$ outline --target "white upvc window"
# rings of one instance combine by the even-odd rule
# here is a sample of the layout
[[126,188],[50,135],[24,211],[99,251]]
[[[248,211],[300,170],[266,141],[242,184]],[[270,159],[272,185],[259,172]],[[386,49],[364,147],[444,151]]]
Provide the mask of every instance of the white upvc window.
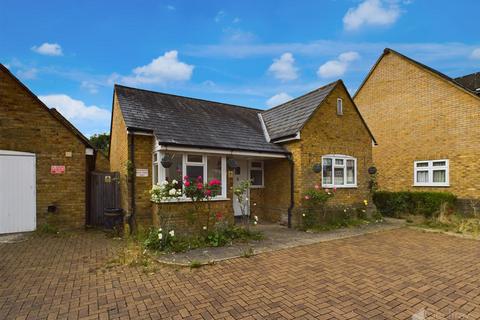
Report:
[[159,157],[158,153],[153,153],[153,157],[152,161],[153,165],[152,172],[152,182],[154,185],[159,183],[159,174],[158,176],[159,170]]
[[341,98],[337,98],[337,115],[343,115],[343,100]]
[[169,181],[176,180],[180,182],[183,182],[183,177],[188,176],[194,179],[201,177],[204,182],[208,182],[214,179],[221,180],[221,194],[215,197],[216,199],[226,198],[227,194],[227,190],[226,186],[227,182],[227,173],[226,156],[222,155],[213,155],[193,153],[168,153],[171,157],[172,165],[168,168],[164,168],[161,164],[161,159],[164,157],[165,153],[161,152],[154,152],[153,159],[157,159],[157,163],[153,162],[153,170],[157,170],[158,174],[158,178],[157,183],[164,181]]
[[357,187],[357,159],[353,157],[345,155],[326,155],[322,157],[322,187],[327,188],[352,188]]
[[449,159],[439,159],[441,160],[436,160],[414,161],[414,186],[446,187],[450,186],[449,185]]
[[254,188],[263,188],[264,186],[264,162],[259,160],[253,160],[249,162],[249,174],[251,182],[251,187]]

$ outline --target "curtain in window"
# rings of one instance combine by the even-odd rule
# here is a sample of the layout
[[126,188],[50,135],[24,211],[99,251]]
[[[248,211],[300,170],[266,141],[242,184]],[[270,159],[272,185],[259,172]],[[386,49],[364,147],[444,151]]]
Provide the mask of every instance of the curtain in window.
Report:
[[444,170],[433,170],[433,182],[442,183],[442,182],[446,182],[446,171]]
[[346,173],[347,175],[346,180],[347,178],[347,184],[354,184],[355,182],[355,171],[354,160],[346,160]]
[[169,181],[176,180],[180,182],[182,181],[183,158],[182,154],[173,154],[172,163],[170,167],[165,169],[165,177],[166,181]]
[[332,159],[330,158],[324,158],[323,161],[323,175],[322,173],[323,179],[323,184],[332,184]]
[[219,156],[208,156],[207,159],[207,180],[210,181],[213,179],[217,179],[223,183],[222,178],[222,170],[221,157]]
[[428,183],[428,171],[417,171],[417,182],[420,183]]

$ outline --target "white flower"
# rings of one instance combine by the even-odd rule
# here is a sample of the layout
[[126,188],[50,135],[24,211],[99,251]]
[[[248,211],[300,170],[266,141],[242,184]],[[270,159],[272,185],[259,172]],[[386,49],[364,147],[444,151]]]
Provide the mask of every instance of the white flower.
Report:
[[178,193],[177,192],[176,189],[170,189],[169,191],[169,195],[174,196]]
[[163,234],[161,233],[158,234],[158,238],[160,241],[163,237]]
[[306,215],[307,214],[303,213],[302,216],[305,217]]
[[162,185],[165,186],[169,184],[169,182],[165,180],[165,181],[162,182]]
[[207,230],[207,227],[205,226],[203,226],[203,230]]
[[182,190],[180,189],[178,189],[176,193],[177,196],[180,196],[182,194]]
[[253,206],[256,206],[258,204],[254,203],[253,202]]
[[254,218],[255,221],[258,221],[258,219],[259,221],[258,216],[255,215]]
[[347,212],[347,209],[344,209],[344,212]]
[[171,230],[169,233],[171,237],[174,237],[175,233],[174,234],[174,230]]
[[249,200],[247,196],[245,199],[247,202]]
[[362,212],[366,212],[365,208],[364,210],[363,208]]
[[159,228],[158,231],[160,234],[162,232],[162,228]]
[[257,225],[257,221],[254,221],[254,225]]
[[178,185],[178,181],[174,179],[172,180],[172,184],[176,185],[177,183]]

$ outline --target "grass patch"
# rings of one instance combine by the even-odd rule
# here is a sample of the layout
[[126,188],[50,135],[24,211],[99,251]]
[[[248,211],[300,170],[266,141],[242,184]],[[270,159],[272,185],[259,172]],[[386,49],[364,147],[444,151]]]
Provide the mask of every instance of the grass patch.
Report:
[[315,225],[308,229],[308,231],[319,232],[330,231],[343,228],[353,228],[371,224],[380,222],[379,220],[359,219],[346,219],[342,220],[334,221],[323,224]]
[[426,220],[409,223],[410,225],[422,228],[430,229],[439,230],[446,232],[452,232],[466,235],[470,235],[476,238],[480,235],[480,218],[474,217],[465,217],[459,214],[443,215],[442,213],[438,218],[424,219]]
[[191,269],[199,268],[203,265],[202,264],[200,261],[196,260],[193,260],[189,263],[191,264],[189,265]]

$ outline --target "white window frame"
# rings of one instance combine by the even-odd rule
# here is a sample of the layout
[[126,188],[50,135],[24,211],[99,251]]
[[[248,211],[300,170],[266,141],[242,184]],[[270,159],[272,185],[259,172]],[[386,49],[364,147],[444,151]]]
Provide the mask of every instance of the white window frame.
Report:
[[[420,160],[414,161],[414,173],[413,180],[414,182],[413,186],[424,187],[450,187],[449,180],[449,159],[438,159],[436,160]],[[445,182],[433,182],[433,170],[445,170]],[[428,182],[417,182],[417,171],[428,171]],[[445,162],[445,166],[433,166],[433,162]],[[424,167],[417,167],[417,163],[428,163],[428,166]]]
[[[260,185],[254,185],[252,180],[251,188],[264,188],[265,183],[264,178],[264,161],[262,160],[251,160],[249,161],[249,165],[248,176],[250,180],[251,178],[251,171],[261,171],[262,175],[262,184]],[[261,164],[261,168],[256,167],[252,167],[252,163],[255,162],[257,162]]]
[[[152,155],[152,185],[156,185],[155,184],[160,182],[160,177],[159,173],[160,162],[159,153],[155,152]],[[156,172],[157,180],[159,181],[155,182],[155,171]],[[155,162],[155,155],[157,159]]]
[[[203,166],[203,176],[206,182],[208,170],[207,165],[207,158],[210,154],[200,154],[192,152],[185,153],[179,152],[175,152],[176,156],[182,156],[182,179],[186,175],[186,171],[187,165],[194,166]],[[227,172],[226,155],[211,154],[211,156],[221,156],[221,178],[222,182],[221,187],[221,194],[218,195],[212,198],[212,200],[228,200],[227,195]],[[165,168],[161,165],[161,160],[164,156],[165,152],[160,151],[156,151],[157,157],[159,163],[158,168],[159,172],[158,173],[159,182],[165,181],[166,177],[166,172]],[[202,162],[187,162],[188,158],[188,155],[202,155]],[[185,202],[190,200],[183,195],[178,201]],[[153,185],[153,178],[152,183]],[[153,157],[152,160],[153,163]]]
[[[341,155],[331,154],[322,156],[322,168],[321,172],[322,176],[322,188],[357,188],[358,171],[357,168],[357,158],[351,156],[345,155]],[[325,158],[332,159],[332,183],[330,184],[324,183],[323,170],[323,164]],[[354,183],[347,184],[347,160],[354,160]],[[344,174],[343,178],[344,184],[335,184],[335,168],[344,168]],[[343,161],[343,165],[335,165],[335,160],[342,159]]]
[[341,98],[337,98],[337,104],[336,109],[337,111],[337,115],[343,115],[343,99]]

